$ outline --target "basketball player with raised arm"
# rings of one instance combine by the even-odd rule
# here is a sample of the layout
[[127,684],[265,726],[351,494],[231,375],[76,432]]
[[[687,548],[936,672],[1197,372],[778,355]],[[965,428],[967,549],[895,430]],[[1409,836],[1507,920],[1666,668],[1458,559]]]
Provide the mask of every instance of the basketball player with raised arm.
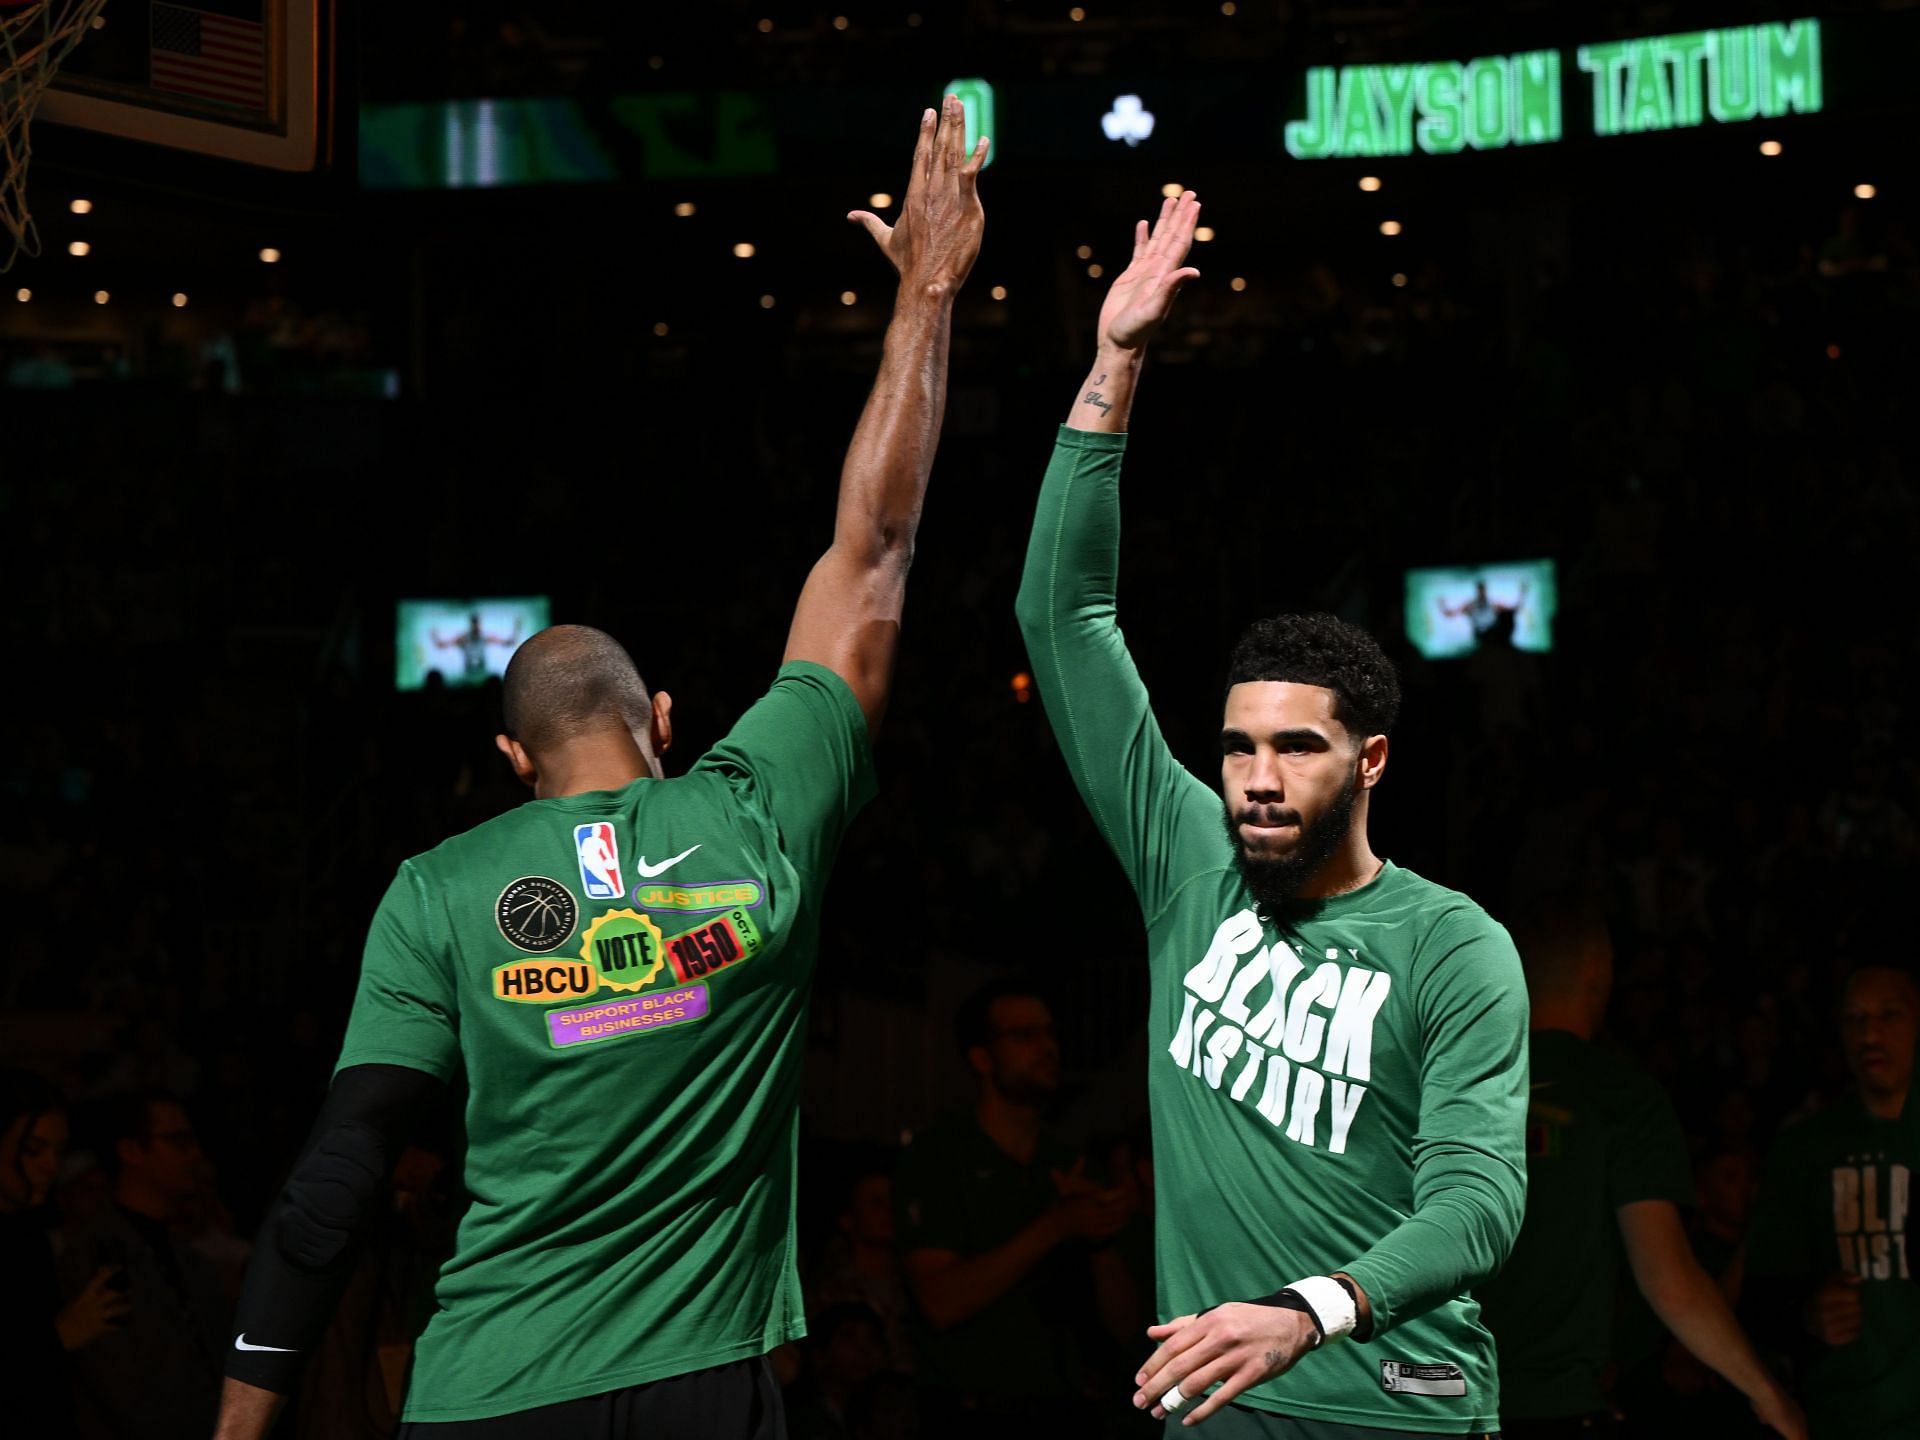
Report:
[[[1400,691],[1392,666],[1369,635],[1328,615],[1285,615],[1253,623],[1234,647],[1225,676],[1220,792],[1181,768],[1161,735],[1116,620],[1120,466],[1146,346],[1194,270],[1184,266],[1200,207],[1189,191],[1137,226],[1132,260],[1103,302],[1095,362],[1076,396],[1043,483],[1017,608],[1039,690],[1076,785],[1135,888],[1146,921],[1150,957],[1149,1096],[1154,1134],[1159,1315],[1153,1352],[1135,1377],[1134,1404],[1217,1435],[1352,1440],[1357,1436],[1486,1434],[1499,1424],[1494,1348],[1469,1291],[1503,1262],[1522,1223],[1528,1003],[1518,958],[1506,932],[1470,900],[1374,855],[1367,820],[1386,762]],[[1314,552],[1310,537],[1270,535],[1276,573]]]
[[465,1079],[464,1214],[416,1352],[400,1434],[413,1440],[598,1440],[676,1435],[765,1440],[785,1434],[780,1399],[764,1355],[805,1332],[795,1253],[796,1100],[822,893],[843,829],[874,790],[869,744],[888,695],[916,529],[943,414],[953,301],[978,252],[984,223],[975,188],[987,141],[966,154],[962,108],[953,96],[924,114],[898,224],[854,211],[900,274],[879,373],[845,458],[833,541],[804,584],[774,685],[687,774],[666,779],[660,758],[672,739],[669,697],[647,691],[625,650],[599,630],[562,625],[533,636],[513,657],[504,681],[502,750],[534,799],[403,864],[374,918],[344,1049],[314,1133],[264,1227],[239,1311],[218,1431],[221,1440],[258,1440],[323,1332],[354,1259],[354,1243],[423,1103],[457,1076]]

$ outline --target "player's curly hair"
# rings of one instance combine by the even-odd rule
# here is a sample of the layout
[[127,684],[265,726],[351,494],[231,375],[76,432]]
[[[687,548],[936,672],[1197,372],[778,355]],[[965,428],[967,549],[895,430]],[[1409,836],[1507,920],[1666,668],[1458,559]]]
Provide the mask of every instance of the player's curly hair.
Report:
[[1389,733],[1399,713],[1401,693],[1396,669],[1372,636],[1359,628],[1328,614],[1282,615],[1257,621],[1244,631],[1230,655],[1225,688],[1248,682],[1277,681],[1324,687],[1334,694],[1334,716],[1357,738]]

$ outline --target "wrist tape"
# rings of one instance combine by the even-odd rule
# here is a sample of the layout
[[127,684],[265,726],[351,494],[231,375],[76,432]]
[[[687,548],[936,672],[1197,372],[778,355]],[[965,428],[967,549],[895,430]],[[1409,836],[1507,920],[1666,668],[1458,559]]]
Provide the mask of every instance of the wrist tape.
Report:
[[1313,1276],[1293,1283],[1274,1295],[1257,1302],[1295,1310],[1307,1314],[1319,1330],[1318,1344],[1330,1343],[1344,1339],[1353,1334],[1358,1324],[1357,1300],[1354,1294],[1343,1282],[1327,1276]]

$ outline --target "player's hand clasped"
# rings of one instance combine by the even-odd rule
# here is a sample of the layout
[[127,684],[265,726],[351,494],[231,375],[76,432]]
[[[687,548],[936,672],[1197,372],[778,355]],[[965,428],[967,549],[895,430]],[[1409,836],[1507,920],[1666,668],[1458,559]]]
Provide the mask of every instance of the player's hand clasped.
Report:
[[938,116],[930,107],[922,117],[908,186],[896,225],[889,226],[871,211],[850,211],[848,220],[863,224],[900,275],[903,287],[916,286],[952,292],[964,281],[978,255],[985,219],[977,192],[977,178],[988,154],[989,138],[982,136],[970,156],[965,152],[965,110],[956,96],[946,96]]
[[[1160,1344],[1136,1375],[1135,1408],[1149,1409],[1156,1418],[1190,1407],[1183,1424],[1197,1425],[1248,1388],[1282,1374],[1318,1344],[1318,1329],[1313,1319],[1303,1312],[1262,1304],[1226,1303],[1198,1315],[1183,1316],[1149,1328],[1146,1334]],[[1221,1387],[1210,1396],[1204,1393],[1216,1383]]]

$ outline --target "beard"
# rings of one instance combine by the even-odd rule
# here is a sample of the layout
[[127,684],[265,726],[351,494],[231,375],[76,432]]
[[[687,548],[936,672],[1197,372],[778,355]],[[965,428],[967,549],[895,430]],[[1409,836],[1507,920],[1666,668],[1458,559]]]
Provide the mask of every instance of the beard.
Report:
[[[1309,825],[1296,812],[1275,807],[1247,807],[1237,813],[1226,807],[1222,810],[1237,869],[1256,901],[1257,914],[1264,920],[1274,920],[1289,906],[1295,903],[1302,888],[1315,876],[1340,847],[1350,831],[1358,792],[1356,785],[1344,785],[1324,813]],[[1249,854],[1239,827],[1241,823],[1275,823],[1299,823],[1303,829],[1291,855],[1276,858]]]

